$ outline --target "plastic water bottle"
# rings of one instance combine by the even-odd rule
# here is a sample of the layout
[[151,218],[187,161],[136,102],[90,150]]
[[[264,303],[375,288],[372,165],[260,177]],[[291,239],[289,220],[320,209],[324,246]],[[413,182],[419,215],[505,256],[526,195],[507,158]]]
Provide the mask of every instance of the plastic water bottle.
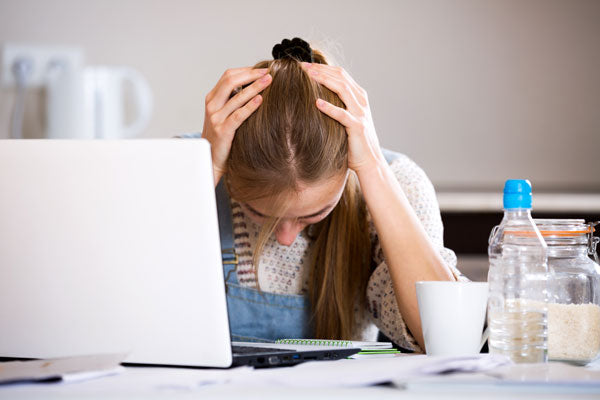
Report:
[[548,287],[547,246],[531,216],[531,183],[527,180],[507,180],[504,189],[504,217],[499,226],[495,227],[490,236],[488,252],[490,265],[488,276],[489,290],[488,315],[488,325],[490,330],[489,345],[490,353],[507,355],[515,363],[532,363],[547,362],[547,315]]

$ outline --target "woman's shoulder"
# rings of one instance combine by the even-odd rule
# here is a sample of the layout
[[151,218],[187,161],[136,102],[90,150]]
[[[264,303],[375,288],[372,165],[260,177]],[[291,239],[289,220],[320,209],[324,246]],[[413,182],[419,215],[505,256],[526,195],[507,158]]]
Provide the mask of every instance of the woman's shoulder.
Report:
[[432,185],[426,173],[418,164],[405,154],[387,149],[382,148],[382,152],[386,160],[390,166],[396,178],[401,184],[402,186],[409,185],[423,185],[428,186]]
[[409,159],[405,154],[392,150],[384,148],[380,148],[388,164],[391,164],[398,161],[405,161]]

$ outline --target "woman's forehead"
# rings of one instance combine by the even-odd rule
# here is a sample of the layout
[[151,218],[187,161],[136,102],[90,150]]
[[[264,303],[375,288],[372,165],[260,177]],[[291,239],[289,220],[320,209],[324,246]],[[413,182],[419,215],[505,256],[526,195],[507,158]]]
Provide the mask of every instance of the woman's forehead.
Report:
[[[285,214],[281,217],[290,218],[295,218],[304,217],[319,213],[330,206],[335,206],[339,200],[344,189],[348,173],[341,173],[330,178],[310,183],[298,183],[299,191],[285,197]],[[277,200],[277,196],[267,197],[248,202],[248,205],[263,215],[272,216],[273,205]]]

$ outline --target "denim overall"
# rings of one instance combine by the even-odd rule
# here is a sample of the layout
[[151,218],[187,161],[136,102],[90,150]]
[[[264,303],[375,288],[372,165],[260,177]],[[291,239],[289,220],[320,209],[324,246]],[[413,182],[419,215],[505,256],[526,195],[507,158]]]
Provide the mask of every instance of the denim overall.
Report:
[[[235,252],[231,211],[229,197],[222,179],[216,189],[216,195],[223,264],[227,293],[227,303],[232,341],[272,341],[282,338],[313,338],[312,332],[309,301],[306,295],[289,295],[268,293],[240,285],[236,276],[237,256]],[[388,163],[404,155],[383,149],[384,155]]]
[[232,341],[272,341],[282,338],[310,338],[312,330],[310,326],[310,306],[307,296],[299,295],[289,295],[268,293],[240,285],[236,275],[237,258],[234,247],[232,219],[229,198],[222,179],[216,189],[216,194],[223,264],[227,294],[227,304]]

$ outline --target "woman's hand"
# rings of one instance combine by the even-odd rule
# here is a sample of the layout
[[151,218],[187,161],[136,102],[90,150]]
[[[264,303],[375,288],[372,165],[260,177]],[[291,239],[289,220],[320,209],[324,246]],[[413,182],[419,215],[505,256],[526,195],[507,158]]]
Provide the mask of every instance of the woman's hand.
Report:
[[[262,97],[259,93],[269,85],[272,79],[267,69],[255,69],[251,67],[228,69],[222,76],[216,85],[207,95],[205,101],[205,116],[202,137],[210,141],[213,166],[214,182],[216,186],[226,171],[226,164],[236,129],[261,105]],[[237,88],[253,82],[250,86],[244,88],[234,96],[230,98],[232,92]]]
[[373,121],[366,91],[357,84],[343,68],[315,63],[302,63],[303,67],[316,82],[325,86],[337,94],[345,105],[346,109],[341,108],[321,99],[317,100],[316,106],[324,113],[339,122],[347,128],[349,150],[348,159],[349,168],[357,173],[368,170],[385,163],[378,141]]

